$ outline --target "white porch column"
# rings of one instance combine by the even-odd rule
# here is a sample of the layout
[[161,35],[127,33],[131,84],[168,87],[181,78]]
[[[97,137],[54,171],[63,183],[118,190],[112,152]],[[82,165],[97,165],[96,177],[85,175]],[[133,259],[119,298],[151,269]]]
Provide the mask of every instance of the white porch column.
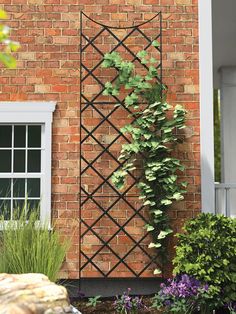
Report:
[[[221,145],[222,167],[222,182],[229,184],[236,184],[236,66],[228,66],[226,67],[221,67],[220,71],[221,73]],[[230,189],[229,199],[230,205],[229,207],[230,211],[230,215],[236,217],[236,189]]]
[[213,132],[214,128],[213,121],[213,67],[212,44],[212,0],[199,0],[199,31],[200,73],[200,120],[201,152],[201,189],[202,211],[205,212],[215,213],[215,200],[214,177],[214,139]]

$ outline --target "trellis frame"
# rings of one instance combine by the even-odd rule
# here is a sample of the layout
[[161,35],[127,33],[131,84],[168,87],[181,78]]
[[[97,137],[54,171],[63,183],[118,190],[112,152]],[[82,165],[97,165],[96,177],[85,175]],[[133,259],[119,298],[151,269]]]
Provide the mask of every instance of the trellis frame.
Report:
[[[159,40],[160,46],[156,48],[160,54],[159,63],[156,68],[160,71],[159,83],[162,85],[163,70],[162,69],[162,13],[158,12],[153,18],[138,25],[126,27],[120,27],[108,26],[94,20],[81,11],[80,16],[80,183],[80,192],[79,196],[80,214],[80,232],[79,230],[80,239],[79,277],[83,279],[82,273],[83,269],[90,263],[98,272],[104,278],[109,278],[112,273],[121,263],[126,266],[132,277],[139,278],[151,264],[155,264],[159,267],[161,266],[157,261],[158,253],[153,256],[143,249],[141,242],[148,236],[148,232],[137,241],[125,229],[128,223],[137,215],[147,224],[149,223],[145,217],[140,213],[144,206],[143,205],[137,209],[127,200],[127,193],[135,186],[139,179],[135,177],[132,173],[128,173],[134,180],[133,184],[129,186],[126,190],[122,192],[118,191],[109,181],[111,175],[105,177],[94,167],[94,163],[105,153],[108,153],[110,157],[118,163],[118,167],[114,171],[118,170],[123,164],[108,149],[121,137],[129,143],[130,141],[109,119],[118,108],[114,106],[118,103],[126,110],[128,114],[133,114],[118,97],[114,96],[115,101],[100,102],[96,100],[102,93],[105,88],[104,84],[100,79],[95,76],[93,72],[101,66],[104,54],[96,45],[94,42],[105,30],[119,42],[107,53],[111,53],[121,46],[133,56],[132,62],[136,61],[141,61],[129,47],[124,42],[137,30],[148,42],[144,49],[147,50],[151,45],[153,40]],[[149,262],[145,266],[139,273],[135,271],[126,263],[125,258],[137,247],[149,258]],[[108,217],[119,229],[106,241],[92,229],[99,221],[104,216]],[[122,230],[126,235],[134,244],[124,256],[119,256],[115,250],[108,245]],[[94,261],[94,258],[101,252],[103,248],[108,248],[113,255],[119,260],[106,274]],[[134,212],[124,224],[120,224],[111,216],[109,212],[120,200],[124,201]],[[93,134],[104,122],[108,122],[116,131],[119,134],[105,147]],[[89,257],[84,253],[82,244],[83,238],[89,231],[98,238],[102,245],[99,250],[94,253],[92,257]],[[91,199],[101,211],[101,215],[89,226],[81,215],[83,206]],[[90,137],[103,149],[92,162],[88,162],[84,157],[83,150],[83,143]],[[83,176],[88,169],[91,169],[104,181],[98,185],[92,193],[88,193],[83,187]],[[96,127],[89,131],[83,123],[83,112],[90,107],[96,111],[102,118]],[[82,55],[90,45],[101,55],[101,59],[92,69],[88,69],[83,61]],[[83,83],[90,75],[102,88],[100,92],[94,96],[90,101],[83,92]],[[106,209],[101,206],[96,200],[96,198],[111,198],[111,195],[95,195],[104,183],[108,184],[110,188],[114,191],[114,202]],[[159,30],[157,35],[154,39],[150,39],[140,28],[144,25],[158,18],[159,20]],[[83,25],[85,20],[89,20],[102,27],[92,38],[88,38],[84,33]],[[123,29],[128,30],[128,34],[121,40],[114,34],[113,29]],[[99,109],[99,105],[112,105],[113,108],[106,117]],[[82,131],[87,132],[86,136],[82,139]],[[83,170],[82,166],[82,160],[87,164]],[[82,233],[82,224],[86,226],[86,230]],[[129,198],[137,198],[137,195],[128,195]],[[118,74],[112,79],[112,83],[118,78]],[[86,263],[82,263],[82,256],[86,259]],[[83,46],[83,39],[88,43]],[[147,68],[146,64],[141,65]],[[86,70],[86,75],[83,74]]]

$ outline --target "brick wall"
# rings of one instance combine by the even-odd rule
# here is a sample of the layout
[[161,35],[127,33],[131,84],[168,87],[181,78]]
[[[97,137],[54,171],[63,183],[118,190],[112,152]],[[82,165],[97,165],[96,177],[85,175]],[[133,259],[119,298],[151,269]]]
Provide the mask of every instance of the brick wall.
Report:
[[[54,220],[64,235],[72,235],[72,245],[67,257],[62,277],[78,278],[79,272],[79,231],[78,227],[79,207],[78,197],[79,189],[78,181],[79,169],[79,101],[80,97],[79,74],[79,12],[82,10],[96,20],[115,26],[125,26],[134,24],[150,19],[156,12],[163,10],[163,52],[164,81],[169,87],[169,101],[173,104],[182,103],[188,111],[188,117],[186,133],[187,141],[181,145],[178,155],[186,165],[185,178],[189,183],[188,192],[184,202],[174,205],[170,213],[174,229],[179,231],[183,220],[196,214],[200,207],[200,168],[199,159],[200,155],[199,126],[198,61],[198,29],[197,0],[70,0],[1,0],[1,4],[8,13],[10,18],[9,24],[14,30],[15,37],[21,44],[21,50],[18,54],[18,68],[14,70],[1,69],[0,82],[0,101],[29,101],[34,100],[57,101],[57,108],[54,115],[53,132],[53,175],[52,179],[53,187],[52,204]],[[88,117],[88,124],[95,123],[94,117]],[[90,145],[89,149],[93,151],[94,147]]]

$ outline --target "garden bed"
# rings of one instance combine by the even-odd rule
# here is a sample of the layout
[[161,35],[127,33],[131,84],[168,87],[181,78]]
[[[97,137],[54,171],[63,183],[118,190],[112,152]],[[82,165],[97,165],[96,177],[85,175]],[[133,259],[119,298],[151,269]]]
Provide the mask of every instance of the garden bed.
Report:
[[[95,307],[88,307],[87,304],[87,300],[80,301],[78,302],[74,302],[73,305],[80,310],[82,314],[117,314],[117,313],[114,309],[114,303],[115,299],[101,299],[102,302]],[[160,314],[160,312],[154,309],[150,309],[151,303],[151,297],[144,297],[143,300],[144,304],[148,307],[147,308],[146,310],[141,309],[140,314]]]
[[[114,305],[113,307],[114,301],[116,299],[101,299],[102,303],[99,304],[95,307],[88,307],[87,304],[88,300],[86,298],[85,300],[77,302],[73,302],[73,305],[83,314],[117,314],[117,311],[114,310]],[[147,308],[146,310],[140,310],[139,314],[161,314],[161,312],[154,309],[150,309],[152,303],[151,299],[153,298],[151,297],[144,297],[143,300],[144,304],[148,307]],[[224,308],[216,310],[215,314],[229,314],[229,313],[228,309]]]

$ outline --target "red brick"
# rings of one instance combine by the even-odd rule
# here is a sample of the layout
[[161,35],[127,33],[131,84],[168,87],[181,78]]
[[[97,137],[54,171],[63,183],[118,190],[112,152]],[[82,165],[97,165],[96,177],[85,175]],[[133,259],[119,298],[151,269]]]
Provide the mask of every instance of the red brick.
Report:
[[[163,10],[163,80],[169,87],[168,99],[174,105],[178,102],[184,105],[188,112],[188,127],[184,131],[188,138],[175,155],[183,160],[187,167],[182,179],[189,182],[189,189],[184,202],[176,204],[170,214],[174,230],[180,230],[185,219],[196,215],[200,208],[200,154],[199,97],[198,86],[199,78],[198,49],[197,0],[99,0],[74,0],[29,0],[27,5],[20,0],[1,0],[10,16],[9,24],[15,31],[15,39],[21,41],[21,49],[17,55],[18,63],[18,70],[3,70],[0,79],[1,88],[0,101],[36,100],[40,101],[57,100],[57,108],[54,114],[53,135],[53,175],[52,216],[61,231],[62,236],[71,235],[71,217],[75,220],[79,215],[79,154],[80,145],[79,122],[80,117],[79,54],[79,12],[82,10],[99,21],[114,26],[129,26],[153,17],[156,12]],[[63,277],[78,278],[79,240],[78,227],[72,239],[72,246],[67,255],[67,260],[62,271]],[[107,153],[96,162],[101,175],[110,174],[117,165]],[[100,146],[89,138],[83,147],[86,159],[91,161],[102,151]],[[111,241],[114,248],[122,254],[131,248],[131,241],[124,235],[120,235]],[[96,232],[108,239],[116,229],[109,219],[102,219],[100,225],[96,227]],[[100,126],[96,136],[106,145],[115,137],[111,126]],[[95,111],[90,110],[84,114],[84,122],[89,129],[94,128],[103,119]],[[126,229],[137,239],[144,232],[142,220],[136,217]],[[125,223],[131,214],[124,204],[120,204],[111,214],[121,223]],[[86,222],[91,223],[101,214],[96,205],[91,202],[83,213]],[[108,250],[99,255],[98,265],[109,270],[116,262]],[[88,171],[85,181],[87,191],[92,191],[101,181],[92,171]],[[100,243],[94,236],[89,235],[84,249],[91,255],[98,250]],[[101,57],[92,47],[84,55],[90,68],[100,61]],[[85,92],[93,95],[101,90],[94,78],[89,78],[85,83]],[[96,39],[96,43],[105,52],[114,44],[110,37]],[[125,112],[118,112],[112,121],[119,127],[129,120]],[[127,260],[133,268],[138,270],[143,256],[136,253]],[[93,37],[101,27],[93,23],[88,23],[85,30],[86,36]],[[111,274],[115,277],[130,277],[130,272],[121,264],[118,269]],[[148,22],[143,28],[145,33],[155,36],[159,24],[153,21],[152,27]],[[143,42],[137,36],[129,39],[132,49],[142,48]],[[91,265],[83,271],[83,276],[99,277],[98,272]],[[120,146],[119,139],[112,147],[112,153],[118,157]],[[143,277],[152,277],[152,270],[148,268]],[[104,72],[103,82],[109,80],[109,71]],[[122,38],[127,34],[123,30],[116,33]],[[97,69],[95,76],[101,75],[101,70]],[[86,163],[82,161],[82,167],[86,167]],[[105,188],[101,194],[106,192]]]

